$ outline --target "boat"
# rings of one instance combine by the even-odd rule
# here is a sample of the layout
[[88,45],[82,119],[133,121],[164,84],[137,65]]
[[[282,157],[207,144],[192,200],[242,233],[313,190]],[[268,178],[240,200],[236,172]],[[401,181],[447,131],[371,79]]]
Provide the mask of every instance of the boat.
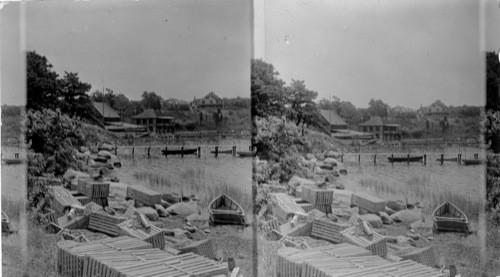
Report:
[[[233,150],[217,150],[219,151],[216,153],[220,154],[232,154],[233,152]],[[209,153],[214,154],[217,152],[214,151],[212,151]]]
[[163,149],[161,150],[163,155],[180,155],[195,154],[197,153],[197,149],[195,148],[191,149],[187,148],[189,149],[183,149],[171,150]]
[[3,162],[8,165],[13,165],[22,164],[23,162],[23,160],[19,159],[2,159]]
[[463,164],[466,165],[478,165],[483,163],[483,161],[479,159],[462,159]]
[[423,160],[423,156],[409,156],[404,157],[388,157],[389,162],[418,162]]
[[2,233],[10,233],[10,228],[9,223],[10,225],[9,218],[2,210],[1,215],[1,229]]
[[243,152],[238,151],[237,153],[239,156],[240,157],[253,157],[254,155],[254,153],[250,151],[245,151],[247,152],[243,151]]
[[[454,158],[443,158],[443,162],[457,162],[458,160],[458,158],[456,157]],[[436,161],[441,161],[441,158],[437,158]]]
[[242,207],[235,201],[231,198],[225,194],[221,194],[209,203],[209,209],[210,223],[215,225],[218,224],[224,224],[245,225],[245,213]]
[[444,202],[435,209],[433,213],[433,229],[438,232],[440,231],[455,232],[469,232],[468,223],[468,219],[466,215],[456,206],[449,202]]

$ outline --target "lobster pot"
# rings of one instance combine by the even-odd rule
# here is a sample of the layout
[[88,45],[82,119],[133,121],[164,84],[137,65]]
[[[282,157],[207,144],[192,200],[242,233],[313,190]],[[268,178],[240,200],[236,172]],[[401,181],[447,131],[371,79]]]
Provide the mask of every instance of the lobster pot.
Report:
[[280,233],[285,236],[295,237],[300,236],[309,236],[311,235],[313,223],[311,222],[307,222],[302,224],[298,224],[294,226],[292,226],[291,222],[288,222],[280,226]]
[[142,186],[129,186],[128,185],[127,190],[126,198],[130,198],[143,204],[149,206],[153,206],[156,204],[161,204],[162,194]]
[[81,178],[79,179],[78,180],[78,192],[90,198],[91,198],[100,197],[98,198],[108,197],[110,189],[110,183],[93,181],[92,179],[85,179]]
[[89,199],[91,200],[90,201],[95,203],[103,207],[109,206],[108,205],[108,198],[106,197],[93,197]]
[[368,276],[387,277],[401,276],[410,277],[446,277],[450,275],[439,271],[439,269],[432,268],[415,262],[410,260],[407,260],[394,263],[386,263],[376,267],[360,270],[345,274],[335,275],[341,277],[364,277]]
[[140,250],[136,250],[116,251],[112,253],[108,252],[100,253],[92,253],[84,257],[83,268],[83,277],[92,277],[96,276],[105,277],[110,277],[117,276],[119,271],[116,268],[128,266],[135,264],[141,264],[147,261],[152,261],[173,256],[173,255],[158,249],[142,249]]
[[70,187],[71,191],[78,191],[78,183],[75,182],[71,182]]
[[320,205],[331,204],[333,199],[333,190],[329,190],[317,188],[309,186],[304,186],[302,189],[302,199],[312,204],[313,205]]
[[134,250],[151,248],[151,244],[129,237],[119,237],[115,238],[108,238],[84,243],[80,243],[73,241],[64,241],[58,242],[57,270],[61,275],[79,277],[83,276],[83,272],[84,256],[93,253],[111,253],[123,250]]
[[154,248],[165,249],[165,243],[163,230],[153,225],[148,230],[142,226],[136,219],[129,219],[117,225],[120,230],[120,234],[126,235],[148,242],[152,244]]
[[51,202],[51,208],[58,214],[64,214],[65,209],[69,209],[72,206],[82,207],[81,203],[67,190],[60,186],[53,186],[49,188],[49,192],[53,197],[53,198]]
[[323,276],[338,276],[342,274],[347,274],[355,272],[364,269],[375,268],[381,265],[386,265],[390,263],[390,262],[378,256],[371,255],[371,256],[356,257],[338,258],[329,257],[320,259],[310,260],[305,263],[303,268],[303,272],[302,276],[308,277]]
[[363,231],[358,228],[353,226],[341,231],[341,233],[344,242],[348,242],[359,246],[372,251],[375,254],[381,257],[387,257],[387,249],[386,238],[376,232],[373,232],[373,238],[371,239],[367,238]]
[[314,209],[315,208],[314,205],[311,204],[306,202],[307,203],[298,203],[298,204],[306,213]]
[[90,198],[86,196],[76,196],[75,198],[83,205],[85,205],[91,202]]
[[56,223],[57,225],[57,217],[55,211],[51,210],[49,210],[49,212],[42,215],[41,217],[46,220],[47,220],[48,223]]
[[212,260],[200,256],[193,253],[187,253],[185,254],[159,259],[154,261],[144,262],[140,264],[135,264],[122,267],[117,267],[118,277],[154,276],[169,276],[204,277],[211,277],[223,275],[227,276],[228,272],[228,268],[222,264]]
[[125,212],[124,211],[124,216],[130,218],[134,218],[136,217],[135,213],[137,212],[137,209],[132,206],[129,206]]
[[211,239],[206,239],[204,240],[197,241],[190,243],[190,244],[183,247],[177,248],[183,253],[187,253],[191,252],[211,259],[216,258],[216,253],[215,248],[213,243]]
[[290,248],[283,248],[278,251],[277,264],[277,271],[282,277],[311,276],[326,276],[324,275],[312,275],[311,272],[307,272],[307,276],[303,270],[308,262],[322,260],[327,260],[331,263],[337,259],[350,257],[353,258],[360,257],[365,258],[371,255],[371,252],[356,246],[344,243],[336,245],[331,245],[320,247],[301,250]]
[[314,238],[324,239],[333,243],[338,243],[342,242],[343,237],[341,232],[349,227],[348,225],[339,223],[332,222],[328,220],[318,219],[314,219],[313,221],[311,235]]
[[65,229],[85,229],[88,227],[89,223],[89,218],[91,218],[87,215],[83,215],[76,217],[70,219],[67,215],[66,215],[59,217],[57,220],[57,224],[60,228]]
[[288,217],[293,214],[298,213],[304,214],[305,212],[292,198],[287,195],[283,193],[276,193],[272,194],[271,193],[272,209],[273,215],[282,223],[288,222]]
[[94,230],[113,236],[119,236],[120,230],[117,225],[127,219],[125,217],[113,216],[103,212],[94,212],[90,214],[90,219],[88,228]]
[[332,211],[331,204],[318,204],[314,206],[313,209],[316,209],[326,214],[328,214],[332,213]]
[[263,223],[264,226],[268,226],[269,228],[269,230],[280,230],[280,225],[278,219],[272,216],[268,216],[268,220]]
[[437,264],[437,260],[434,251],[432,247],[427,247],[423,248],[418,248],[408,253],[402,254],[401,257],[405,259],[413,260],[414,261],[428,266],[433,267]]
[[362,209],[375,214],[379,214],[380,211],[385,212],[385,209],[386,201],[368,194],[364,193],[353,193],[351,197],[351,204],[357,206]]
[[353,226],[358,226],[360,220],[365,222],[366,223],[367,223],[370,228],[374,228],[373,227],[371,224],[358,214],[352,214],[348,221],[349,224]]

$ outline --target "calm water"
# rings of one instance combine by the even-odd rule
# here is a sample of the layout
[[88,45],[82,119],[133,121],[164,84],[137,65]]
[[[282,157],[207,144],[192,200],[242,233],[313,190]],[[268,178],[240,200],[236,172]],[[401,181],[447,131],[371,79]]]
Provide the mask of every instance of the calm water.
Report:
[[[217,159],[209,151],[214,151],[215,145],[203,145],[200,159],[195,155],[187,155],[183,157],[177,155],[168,157],[162,156],[160,148],[152,148],[150,153],[152,157],[148,159],[146,149],[136,150],[134,157],[130,156],[130,152],[123,155],[118,155],[122,162],[122,168],[114,170],[122,183],[131,184],[140,184],[165,193],[167,191],[161,191],[161,186],[152,187],[147,181],[139,181],[134,176],[135,173],[147,172],[160,175],[168,178],[174,182],[181,182],[182,176],[193,170],[202,170],[205,178],[217,184],[220,183],[243,188],[251,193],[252,171],[252,159],[235,157],[228,154],[219,154]],[[237,151],[248,151],[250,141],[236,141]],[[232,144],[224,144],[219,147],[220,150],[227,150],[232,149]],[[181,147],[171,147],[171,149],[178,149]]]

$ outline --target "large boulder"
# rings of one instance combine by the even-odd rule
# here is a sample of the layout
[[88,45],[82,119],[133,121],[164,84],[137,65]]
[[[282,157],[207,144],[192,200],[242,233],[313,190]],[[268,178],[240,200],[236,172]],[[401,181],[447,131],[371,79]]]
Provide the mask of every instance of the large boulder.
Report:
[[395,222],[401,222],[406,225],[409,225],[414,222],[422,219],[422,216],[417,212],[413,210],[412,211],[408,210],[403,210],[395,213],[390,216]]
[[99,148],[99,150],[112,151],[114,150],[114,146],[111,144],[107,143],[103,143]]
[[379,212],[380,217],[383,223],[384,224],[385,224],[389,225],[393,223],[393,219],[385,212]]
[[153,221],[155,221],[159,220],[159,216],[157,211],[154,209],[150,207],[141,207],[136,209],[139,213],[144,215],[149,219]]
[[333,170],[334,168],[334,166],[330,164],[325,164],[327,163],[320,165],[320,168],[324,170]]
[[174,204],[180,202],[181,202],[181,195],[177,193],[173,192],[171,193],[163,193],[162,195],[162,199],[167,202],[170,203]]
[[187,216],[193,214],[200,214],[201,210],[195,205],[191,202],[181,202],[173,205],[167,208],[166,207],[166,212],[170,214],[175,215]]
[[79,149],[80,152],[83,153],[90,152],[89,148],[85,146],[81,146]]
[[337,151],[332,150],[328,151],[325,155],[325,156],[330,158],[339,159],[341,157],[341,153],[340,153]]
[[340,163],[337,159],[333,158],[326,158],[324,161],[325,164],[329,164],[330,165],[335,166]]
[[157,212],[160,217],[166,217],[168,214],[163,206],[158,204],[155,204],[155,208]]
[[315,158],[313,154],[309,153],[306,155],[306,159],[309,160],[313,160],[311,159]]
[[110,159],[114,158],[114,155],[110,152],[106,150],[101,150],[98,152],[98,156],[101,157],[108,159]]
[[325,155],[322,153],[319,153],[315,154],[315,156],[317,160],[322,161],[325,159]]
[[400,211],[405,209],[406,205],[403,201],[399,200],[388,200],[386,203],[386,207],[387,207],[394,211]]
[[81,178],[90,178],[90,175],[87,173],[82,172],[71,169],[68,169],[64,174],[62,179],[68,182],[71,182],[71,180]]
[[364,214],[359,216],[366,221],[372,226],[375,228],[381,228],[383,225],[382,219],[378,216],[374,214]]

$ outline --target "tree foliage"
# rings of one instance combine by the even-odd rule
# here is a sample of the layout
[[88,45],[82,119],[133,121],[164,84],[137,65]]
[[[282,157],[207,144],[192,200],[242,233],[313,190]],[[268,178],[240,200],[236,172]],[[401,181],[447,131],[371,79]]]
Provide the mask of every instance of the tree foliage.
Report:
[[382,118],[386,118],[388,116],[389,108],[390,108],[388,104],[385,103],[381,100],[370,99],[369,104],[368,113],[369,111],[370,116],[378,116]]
[[162,106],[162,98],[154,92],[150,92],[144,91],[142,95],[142,98],[141,103],[144,109],[148,109],[161,110]]
[[268,116],[280,116],[284,114],[284,103],[286,102],[284,88],[285,82],[278,78],[279,73],[274,69],[273,65],[266,63],[259,59],[251,61],[251,94],[252,108],[251,113],[253,117],[257,116],[261,117]]

